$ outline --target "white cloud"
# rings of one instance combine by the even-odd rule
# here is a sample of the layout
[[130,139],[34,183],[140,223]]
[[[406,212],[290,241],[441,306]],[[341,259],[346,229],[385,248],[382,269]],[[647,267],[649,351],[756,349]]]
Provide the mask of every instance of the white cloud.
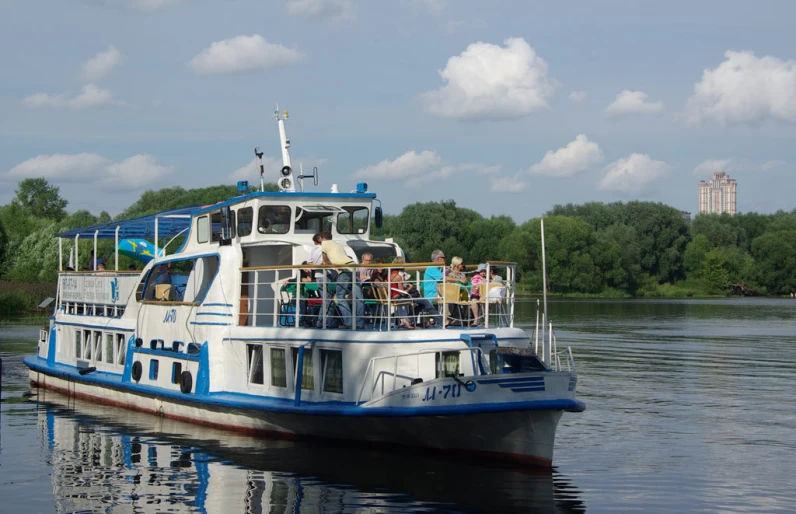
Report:
[[110,45],[107,51],[98,53],[92,58],[83,64],[81,78],[88,82],[96,81],[104,76],[121,62],[121,55],[115,47]]
[[572,91],[569,96],[570,101],[574,103],[580,103],[584,101],[587,95],[587,91]]
[[260,35],[241,35],[234,38],[215,42],[209,47],[203,50],[187,64],[196,74],[217,74],[236,73],[257,71],[273,67],[290,64],[303,60],[306,56],[302,52],[274,43],[269,43]]
[[511,177],[494,177],[491,181],[491,191],[499,193],[517,193],[525,191],[528,186],[528,182],[521,179],[522,172],[520,172]]
[[[51,95],[47,93],[36,93],[23,99],[22,104],[28,108],[64,108],[78,110],[100,107],[114,103],[112,99],[111,91],[98,88],[95,84],[89,83],[83,87],[80,94],[70,97],[66,94],[55,95]],[[117,101],[116,105],[121,105]]]
[[603,114],[609,116],[620,116],[630,114],[647,114],[660,112],[663,108],[663,104],[661,101],[655,102],[647,102],[648,95],[645,92],[624,90],[617,95],[615,101],[610,104],[603,110]]
[[54,179],[73,180],[77,181],[94,179],[100,171],[109,165],[111,161],[97,154],[85,153],[78,154],[64,154],[42,155],[29,159],[17,165],[8,172],[8,176],[13,178],[34,177],[41,177]]
[[172,173],[175,167],[171,166],[164,166],[157,164],[156,159],[153,155],[149,155],[139,154],[108,166],[100,178],[99,185],[107,190],[111,190],[122,187],[136,188],[141,188],[151,184],[158,183],[166,176]]
[[356,5],[350,0],[288,0],[286,7],[289,15],[301,16],[307,18],[311,18],[324,19],[333,22],[341,22],[352,21],[356,18],[357,10]]
[[438,182],[442,180],[447,180],[454,176],[467,172],[472,172],[476,174],[491,175],[498,173],[500,170],[500,166],[485,166],[474,163],[463,163],[455,165],[447,165],[433,171],[414,176],[407,180],[406,185],[410,187],[419,187],[424,184]]
[[711,177],[714,172],[721,171],[726,171],[729,164],[731,163],[732,159],[708,159],[696,166],[693,171],[694,175]]
[[357,170],[352,176],[359,178],[391,180],[404,180],[410,177],[416,176],[427,172],[441,163],[440,157],[434,151],[423,151],[419,154],[413,150],[405,153],[394,160],[384,160],[375,165],[370,166]]
[[768,118],[794,123],[796,119],[796,61],[784,61],[772,56],[758,58],[751,52],[726,51],[725,60],[717,68],[704,70],[701,81],[694,85],[694,95],[689,98],[686,107],[686,115],[690,124],[711,120],[723,125],[737,123],[758,123]]
[[787,163],[786,162],[782,160],[771,160],[766,162],[761,166],[761,170],[764,171],[769,171],[776,168],[783,166]]
[[93,183],[106,190],[118,190],[118,188],[139,188],[157,183],[163,177],[174,171],[174,166],[164,166],[157,164],[155,156],[149,155],[136,155],[117,163],[99,155],[90,153],[80,154],[64,154],[42,155],[29,159],[12,168],[7,174],[8,178],[43,177],[64,182]]
[[484,119],[513,119],[523,117],[533,112],[549,108],[547,100],[551,97],[557,85],[556,80],[548,79],[548,64],[537,55],[533,48],[523,38],[512,38],[505,41],[505,47],[481,42],[471,44],[460,55],[449,58],[446,67],[438,73],[447,84],[437,90],[423,93],[426,111],[439,116],[461,119],[479,120]]
[[650,183],[664,174],[668,171],[669,165],[662,161],[653,160],[646,154],[633,153],[629,156],[609,164],[605,169],[605,174],[599,185],[600,189],[628,193],[644,191]]
[[530,173],[558,177],[568,177],[586,170],[593,165],[602,162],[603,156],[600,148],[597,143],[589,141],[585,135],[579,135],[566,146],[555,151],[548,151],[540,162],[530,167]]

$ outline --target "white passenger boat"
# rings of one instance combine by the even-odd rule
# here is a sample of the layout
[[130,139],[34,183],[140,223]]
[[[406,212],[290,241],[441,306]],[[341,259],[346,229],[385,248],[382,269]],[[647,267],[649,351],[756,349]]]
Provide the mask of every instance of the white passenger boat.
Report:
[[[439,264],[398,264],[420,290],[436,286],[440,293],[437,308],[448,319],[477,309],[477,326],[435,323],[431,314],[416,311],[411,299],[391,295],[392,283],[361,284],[373,292],[360,318],[340,317],[348,302],[356,313],[359,299],[330,296],[335,285],[328,271],[341,266],[312,264],[318,282],[301,281],[317,233],[327,230],[354,262],[350,268],[391,271],[393,257],[404,255],[398,244],[370,237],[381,225],[381,204],[363,183],[351,192],[304,192],[304,175],[293,173],[284,125],[286,113],[277,116],[284,165],[278,179],[279,192],[263,192],[262,165],[260,192],[248,192],[248,184],[240,184],[241,195],[215,205],[181,209],[59,233],[60,268],[55,309],[48,328],[42,331],[36,355],[25,358],[33,383],[72,395],[176,419],[255,434],[353,441],[368,444],[411,447],[551,467],[556,427],[563,411],[580,412],[586,407],[575,396],[577,377],[570,349],[558,351],[552,327],[541,318],[533,337],[514,325],[515,263],[490,262],[505,278],[502,283],[485,282],[475,308],[446,293],[444,286],[424,281],[425,271]],[[108,271],[64,271],[63,242],[74,240],[75,258],[82,241],[93,246],[95,256],[99,239],[114,239],[117,251]],[[121,240],[151,240],[153,248],[143,272],[117,269]],[[183,237],[182,246],[172,254],[158,245],[162,239]],[[386,264],[357,264],[367,252]],[[417,324],[414,330],[398,328],[409,318]]]

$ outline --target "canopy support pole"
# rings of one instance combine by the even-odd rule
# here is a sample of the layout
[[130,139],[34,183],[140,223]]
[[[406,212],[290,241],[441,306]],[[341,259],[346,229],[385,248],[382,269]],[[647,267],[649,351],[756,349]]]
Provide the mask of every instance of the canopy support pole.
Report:
[[118,248],[119,244],[119,234],[120,226],[117,226],[115,230],[115,271],[119,271],[119,252]]

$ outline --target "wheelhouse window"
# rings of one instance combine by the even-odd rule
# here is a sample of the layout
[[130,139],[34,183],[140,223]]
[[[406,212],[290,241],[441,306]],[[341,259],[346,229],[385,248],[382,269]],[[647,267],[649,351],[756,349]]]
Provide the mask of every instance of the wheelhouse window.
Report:
[[217,242],[223,239],[222,229],[222,215],[221,210],[211,213],[211,242]]
[[284,234],[290,231],[291,214],[291,210],[289,206],[283,205],[265,205],[259,208],[258,217],[258,232],[265,234]]
[[337,216],[337,232],[341,234],[365,234],[367,230],[369,215],[369,207],[351,207],[343,207],[344,212],[340,212]]
[[137,296],[140,301],[165,301],[199,303],[203,300],[218,270],[218,257],[213,255],[186,259],[177,259],[157,264],[148,271]]
[[250,235],[252,231],[253,221],[253,207],[245,207],[247,208],[242,208],[237,211],[237,230],[238,236],[242,237]]
[[200,216],[197,220],[197,243],[207,243],[210,239],[210,225],[208,216]]
[[331,231],[335,214],[343,211],[339,207],[319,205],[307,205],[297,208],[295,219],[295,233],[311,233],[313,234],[324,231]]
[[343,389],[342,356],[342,351],[336,350],[320,350],[322,373],[322,377],[323,391],[326,392],[343,394]]

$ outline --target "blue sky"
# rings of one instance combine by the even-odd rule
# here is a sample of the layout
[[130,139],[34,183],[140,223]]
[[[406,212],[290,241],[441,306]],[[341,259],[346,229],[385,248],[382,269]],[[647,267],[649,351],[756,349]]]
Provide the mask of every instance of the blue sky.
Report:
[[398,213],[408,202],[450,200],[486,215],[510,214],[518,223],[540,215],[556,204],[640,200],[658,201],[695,214],[698,182],[723,169],[738,181],[738,208],[740,212],[791,210],[796,182],[796,34],[792,29],[796,2],[603,0],[599,1],[309,0],[252,1],[220,0],[0,0],[0,205],[9,202],[20,179],[43,176],[59,187],[70,208],[117,214],[147,190],[178,185],[189,188],[258,179],[252,155],[256,145],[265,151],[266,177],[275,181],[281,164],[274,108],[289,109],[287,129],[294,164],[320,168],[320,190],[350,190],[363,179],[383,201],[386,213]]

